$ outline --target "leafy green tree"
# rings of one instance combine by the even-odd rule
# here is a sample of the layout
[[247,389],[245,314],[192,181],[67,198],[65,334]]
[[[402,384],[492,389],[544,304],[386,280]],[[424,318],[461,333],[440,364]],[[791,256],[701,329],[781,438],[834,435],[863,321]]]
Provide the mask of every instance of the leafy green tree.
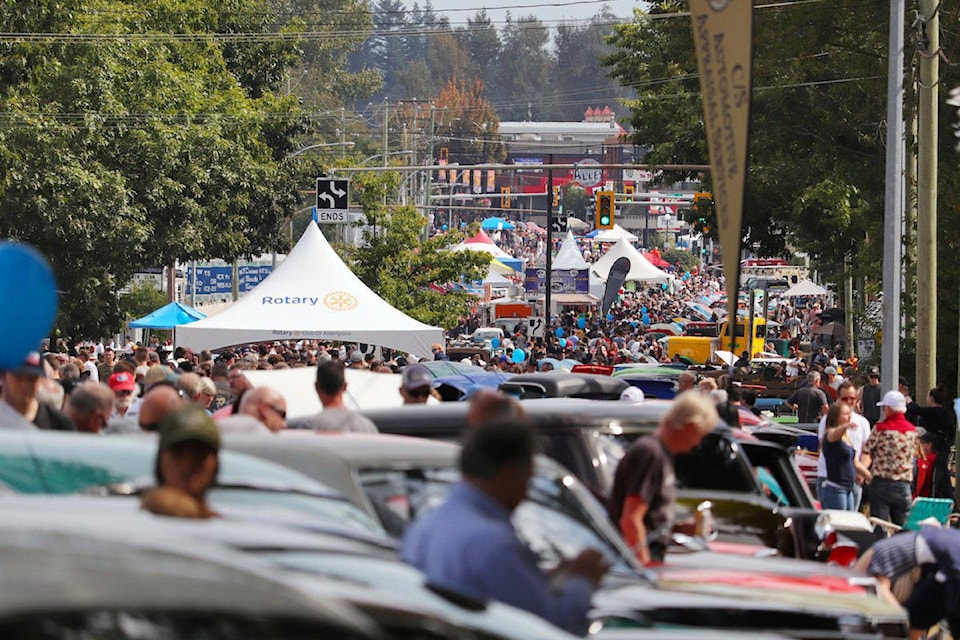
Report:
[[[132,285],[129,290],[119,296],[119,304],[121,315],[125,323],[144,316],[164,306],[167,302],[167,295],[158,289],[150,282],[146,281],[139,284]],[[118,333],[122,330],[123,326],[110,327],[110,333]],[[155,332],[160,336],[161,341],[166,339],[166,331]]]
[[436,134],[443,140],[442,144],[449,148],[449,161],[469,165],[488,162],[502,162],[506,157],[506,150],[503,142],[499,140],[499,119],[495,109],[483,96],[483,86],[479,80],[469,83],[454,78],[439,92],[434,101],[435,106],[440,110],[442,119],[436,129]]
[[354,175],[353,190],[363,209],[365,221],[362,246],[339,247],[347,263],[363,282],[397,309],[427,324],[444,327],[453,326],[477,300],[463,290],[439,291],[436,287],[444,288],[448,284],[477,281],[486,275],[490,260],[489,255],[468,251],[457,252],[446,250],[466,237],[461,231],[451,231],[420,243],[420,231],[428,221],[412,207],[383,204],[399,187],[401,180],[398,173],[376,174]]
[[561,120],[580,121],[588,107],[608,105],[612,107],[618,98],[626,98],[630,92],[623,90],[616,81],[607,76],[608,70],[602,64],[603,59],[615,50],[606,40],[612,33],[616,18],[607,6],[585,25],[569,24],[559,24],[554,40],[555,46],[555,66],[557,71],[554,75],[558,99],[557,112]]
[[[462,47],[468,54],[475,73],[485,86],[492,87],[495,81],[495,74],[501,49],[500,38],[495,27],[486,12],[482,10],[467,20],[467,27],[456,29],[456,35]],[[460,76],[465,78],[469,76]]]
[[[246,48],[208,35],[224,27],[254,34],[264,30],[265,1],[250,0],[218,5],[220,12],[201,0],[157,0],[149,6],[91,0],[70,5],[70,11],[62,11],[60,2],[35,3],[32,11],[0,11],[0,30],[54,34],[39,42],[7,42],[2,71],[6,83],[0,93],[0,190],[0,235],[33,243],[50,259],[63,295],[57,324],[63,333],[94,337],[121,321],[117,293],[138,266],[172,265],[173,261],[217,257],[228,259],[277,247],[279,223],[297,197],[297,184],[282,159],[300,125],[297,100],[274,93],[279,77],[269,69],[288,66],[295,44],[267,36]],[[69,34],[103,34],[101,41]],[[204,34],[196,39],[161,34]],[[252,65],[259,69],[244,75],[240,70]],[[8,10],[25,3],[6,2]]]
[[546,49],[550,39],[549,30],[533,15],[513,20],[508,13],[507,22],[502,31],[502,44],[493,99],[503,117],[509,120],[549,120],[554,118],[553,93],[553,63]]

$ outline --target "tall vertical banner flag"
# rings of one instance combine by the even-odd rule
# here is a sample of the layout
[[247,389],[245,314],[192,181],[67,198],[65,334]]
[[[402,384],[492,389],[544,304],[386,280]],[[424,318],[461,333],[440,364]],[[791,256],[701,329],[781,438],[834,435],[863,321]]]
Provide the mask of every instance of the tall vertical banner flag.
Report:
[[[718,233],[721,248],[730,322],[735,322],[738,298],[745,184],[752,84],[752,0],[689,0],[693,36],[697,59],[710,163]],[[731,346],[735,337],[735,331],[731,331]]]

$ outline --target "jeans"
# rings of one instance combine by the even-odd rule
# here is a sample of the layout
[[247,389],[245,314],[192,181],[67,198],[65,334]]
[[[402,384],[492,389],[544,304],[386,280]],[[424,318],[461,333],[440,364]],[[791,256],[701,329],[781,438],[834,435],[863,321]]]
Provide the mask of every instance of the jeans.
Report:
[[854,494],[852,489],[847,489],[829,484],[824,483],[821,487],[821,506],[825,509],[834,509],[854,511]]
[[912,495],[910,483],[903,481],[895,481],[884,478],[874,477],[870,486],[870,515],[889,521],[901,526],[905,523],[912,504]]

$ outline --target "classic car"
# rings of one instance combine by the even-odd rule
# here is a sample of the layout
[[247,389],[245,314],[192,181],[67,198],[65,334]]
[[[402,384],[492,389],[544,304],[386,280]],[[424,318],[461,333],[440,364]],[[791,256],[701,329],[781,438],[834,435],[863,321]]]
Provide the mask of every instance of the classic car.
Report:
[[146,638],[202,638],[210,640],[306,640],[323,639],[368,640],[383,638],[383,628],[331,590],[323,600],[281,579],[280,575],[235,553],[183,537],[172,539],[142,527],[136,535],[122,536],[107,523],[97,523],[96,513],[79,512],[93,530],[86,530],[36,504],[8,512],[2,510],[6,497],[0,499],[0,628],[0,637],[11,640],[51,638],[109,638],[115,640],[142,640]]
[[[697,449],[676,459],[679,506],[691,513],[702,500],[712,501],[720,541],[759,548],[770,547],[789,557],[826,560],[839,542],[838,527],[851,527],[858,537],[864,528],[874,531],[865,518],[819,511],[799,477],[799,473],[787,448],[770,443],[745,448],[738,438],[738,432],[721,424]],[[609,494],[616,466],[630,440],[654,431],[671,402],[654,400],[637,404],[558,398],[521,401],[525,412],[540,433],[543,453],[564,465],[602,501]],[[456,441],[462,428],[466,407],[447,404],[433,407],[404,407],[393,410],[373,410],[365,412],[382,432]],[[772,481],[781,488],[790,490],[781,501],[757,478],[761,472],[772,474]],[[746,449],[758,456],[756,463],[750,460]]]
[[[630,552],[607,519],[605,510],[580,482],[553,461],[540,456],[528,499],[513,514],[518,533],[548,568],[588,547],[599,549],[613,564],[603,589],[596,595],[594,615],[598,627],[621,625],[624,620],[649,621],[657,625],[680,624],[742,630],[768,629],[794,637],[903,637],[903,612],[882,602],[870,590],[871,578],[813,562],[780,574],[755,559],[740,559],[739,568],[731,564],[716,566],[711,573],[715,581],[703,580],[708,571],[693,572],[687,565],[661,568],[660,584],[669,588],[654,588],[648,572],[637,566]],[[459,476],[456,466],[458,448],[454,444],[380,435],[338,434],[311,434],[299,432],[276,438],[232,436],[225,439],[227,448],[253,453],[290,467],[337,488],[382,522],[391,535],[399,536],[411,518],[439,503]],[[706,559],[700,567],[711,567]]]

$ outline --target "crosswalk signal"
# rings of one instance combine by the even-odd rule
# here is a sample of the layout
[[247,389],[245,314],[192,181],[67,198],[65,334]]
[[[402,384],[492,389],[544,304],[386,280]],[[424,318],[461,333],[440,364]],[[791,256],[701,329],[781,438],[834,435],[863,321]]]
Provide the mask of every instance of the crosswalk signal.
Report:
[[501,208],[508,209],[511,207],[510,187],[501,187]]
[[596,193],[595,229],[612,229],[614,226],[615,202],[615,195],[613,191],[601,191]]

